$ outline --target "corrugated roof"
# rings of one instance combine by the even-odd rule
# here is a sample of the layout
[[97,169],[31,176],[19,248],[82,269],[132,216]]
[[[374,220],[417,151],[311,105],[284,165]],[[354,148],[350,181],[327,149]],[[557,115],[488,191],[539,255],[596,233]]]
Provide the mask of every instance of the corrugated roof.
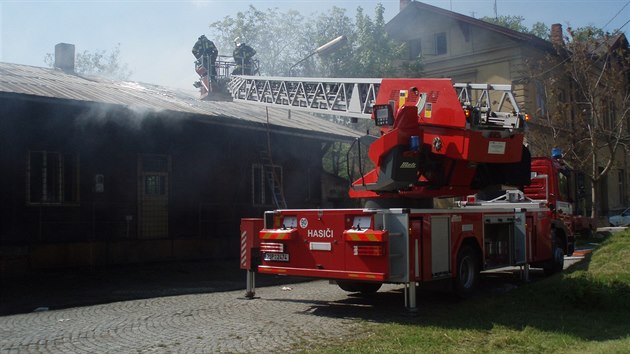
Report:
[[[8,63],[0,63],[0,93],[15,94],[76,101],[104,103],[132,107],[139,107],[157,111],[171,111],[199,115],[195,118],[211,123],[261,128],[266,126],[267,116],[265,107],[232,102],[216,101],[203,101],[175,89],[144,83],[106,80],[102,78],[67,73],[61,70]],[[309,113],[288,110],[279,108],[269,108],[269,125],[272,130],[290,130],[298,134],[329,139],[346,139],[358,137],[361,133],[353,129],[321,119]]]

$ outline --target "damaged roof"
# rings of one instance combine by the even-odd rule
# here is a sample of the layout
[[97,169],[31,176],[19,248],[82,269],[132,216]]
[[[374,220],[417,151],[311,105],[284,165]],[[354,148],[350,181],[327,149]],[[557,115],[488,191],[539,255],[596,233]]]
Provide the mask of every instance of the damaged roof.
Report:
[[308,113],[277,108],[268,108],[269,118],[265,107],[226,101],[202,101],[184,92],[156,85],[134,82],[108,80],[103,78],[67,73],[59,69],[47,68],[8,63],[0,63],[0,96],[16,95],[34,98],[43,98],[65,100],[80,102],[92,102],[119,105],[131,108],[139,107],[157,111],[168,111],[195,115],[195,118],[204,122],[235,126],[252,129],[267,129],[268,122],[271,130],[330,140],[347,140],[362,136],[360,132],[351,128],[325,120]]

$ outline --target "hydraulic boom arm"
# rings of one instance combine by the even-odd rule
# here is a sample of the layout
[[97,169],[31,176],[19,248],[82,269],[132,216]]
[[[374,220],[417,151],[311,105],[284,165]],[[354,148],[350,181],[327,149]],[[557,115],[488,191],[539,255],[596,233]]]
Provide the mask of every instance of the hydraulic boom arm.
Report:
[[350,196],[357,198],[379,198],[388,197],[419,198],[467,195],[491,185],[526,183],[529,174],[529,156],[523,144],[525,117],[518,107],[509,85],[454,83],[449,79],[373,79],[339,78],[335,79],[246,76],[231,76],[229,88],[234,101],[275,106],[298,110],[358,118],[372,118],[380,129],[380,136],[370,147],[368,155],[377,168],[362,175],[352,185]]

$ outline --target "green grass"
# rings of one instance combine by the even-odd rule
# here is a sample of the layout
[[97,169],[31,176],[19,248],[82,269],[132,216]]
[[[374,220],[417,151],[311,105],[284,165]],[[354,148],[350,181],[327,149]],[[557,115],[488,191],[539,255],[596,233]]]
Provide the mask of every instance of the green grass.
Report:
[[630,231],[611,235],[605,239],[597,249],[584,260],[561,274],[524,285],[505,293],[485,296],[465,301],[459,301],[434,299],[429,307],[419,303],[419,313],[415,316],[400,314],[385,319],[371,318],[369,314],[362,317],[364,332],[353,338],[344,338],[342,342],[332,342],[323,347],[303,349],[309,351],[334,352],[439,353],[493,353],[497,352],[520,353],[630,353]]

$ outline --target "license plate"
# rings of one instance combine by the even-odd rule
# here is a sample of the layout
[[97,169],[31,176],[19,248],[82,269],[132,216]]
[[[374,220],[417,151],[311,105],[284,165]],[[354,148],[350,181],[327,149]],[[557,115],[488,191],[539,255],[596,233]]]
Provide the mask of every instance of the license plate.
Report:
[[275,261],[288,262],[289,260],[289,254],[287,253],[264,253],[263,257],[264,261]]

